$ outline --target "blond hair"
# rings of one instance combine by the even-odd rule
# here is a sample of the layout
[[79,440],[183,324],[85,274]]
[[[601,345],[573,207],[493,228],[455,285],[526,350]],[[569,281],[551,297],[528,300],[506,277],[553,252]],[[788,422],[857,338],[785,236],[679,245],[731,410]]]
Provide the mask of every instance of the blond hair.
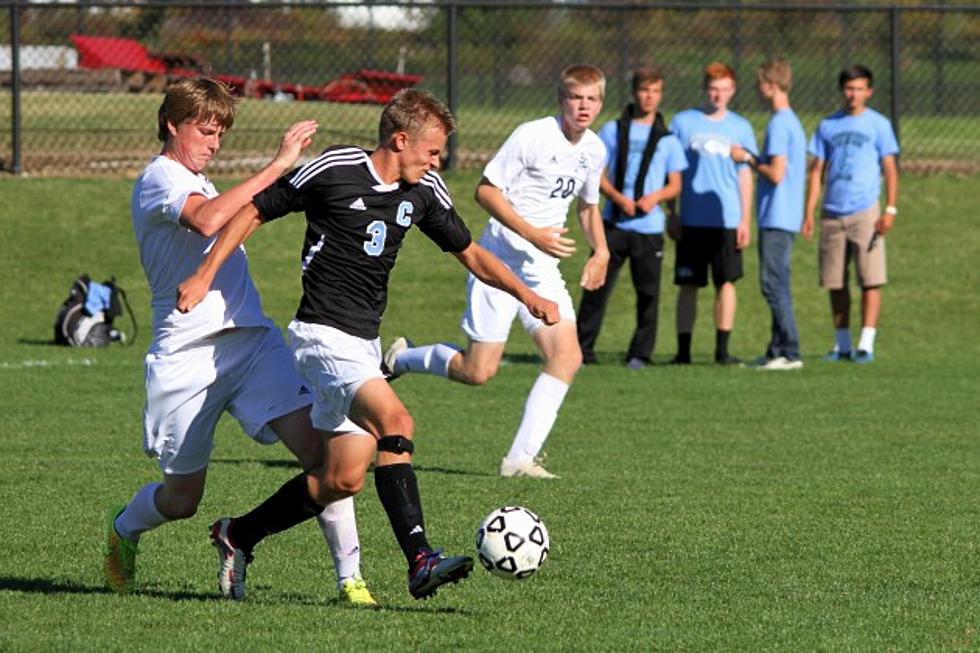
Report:
[[204,123],[215,122],[225,130],[231,129],[234,121],[236,100],[227,86],[216,80],[204,77],[180,79],[169,86],[163,101],[158,111],[158,139],[165,143],[169,134],[168,123],[176,126],[188,120],[194,120]]
[[759,67],[756,74],[756,78],[759,83],[770,83],[775,85],[780,88],[783,92],[788,93],[792,86],[792,72],[790,63],[786,59],[777,57],[770,60]]
[[456,131],[456,120],[446,105],[428,91],[415,89],[402,89],[384,107],[379,124],[379,142],[385,144],[396,132],[405,132],[411,137],[416,137],[434,123],[440,127],[447,136]]
[[574,64],[567,67],[560,73],[558,90],[559,100],[564,100],[568,95],[572,88],[576,87],[592,85],[599,85],[600,99],[604,99],[604,94],[606,82],[605,74],[598,68],[588,64]]

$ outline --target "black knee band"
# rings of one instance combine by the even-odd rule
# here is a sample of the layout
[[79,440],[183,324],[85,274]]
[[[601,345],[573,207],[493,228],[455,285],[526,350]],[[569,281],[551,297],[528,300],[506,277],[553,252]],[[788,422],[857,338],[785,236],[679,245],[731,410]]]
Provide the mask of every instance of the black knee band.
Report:
[[389,452],[396,454],[401,454],[405,453],[412,454],[414,450],[414,444],[412,440],[400,435],[385,436],[379,439],[377,445],[377,450]]

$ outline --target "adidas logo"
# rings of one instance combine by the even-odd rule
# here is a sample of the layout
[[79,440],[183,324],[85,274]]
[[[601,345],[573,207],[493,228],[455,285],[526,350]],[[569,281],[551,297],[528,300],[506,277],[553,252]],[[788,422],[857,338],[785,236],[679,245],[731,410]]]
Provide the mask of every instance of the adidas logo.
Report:
[[412,535],[424,532],[421,526],[420,525],[416,525],[410,532],[409,534]]
[[367,208],[362,198],[358,197],[350,206],[349,208],[354,210],[365,211]]
[[299,396],[307,395],[311,394],[310,390],[304,385],[303,384],[300,388],[298,395]]

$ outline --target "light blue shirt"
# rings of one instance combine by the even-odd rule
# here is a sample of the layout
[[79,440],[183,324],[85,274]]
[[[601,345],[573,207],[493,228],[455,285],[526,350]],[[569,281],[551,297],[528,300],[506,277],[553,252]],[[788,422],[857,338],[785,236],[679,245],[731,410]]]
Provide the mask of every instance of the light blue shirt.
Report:
[[803,218],[806,165],[806,135],[795,113],[787,108],[774,113],[767,126],[761,161],[768,164],[774,156],[786,157],[786,167],[783,179],[777,186],[763,175],[759,175],[757,209],[758,227],[778,229],[796,233],[800,231]]
[[826,190],[823,201],[823,212],[830,216],[846,216],[865,210],[876,204],[879,199],[881,183],[881,158],[899,153],[897,140],[889,120],[872,109],[868,108],[854,117],[841,110],[822,120],[810,141],[808,151],[816,158],[826,162]]
[[746,164],[735,164],[730,155],[732,145],[737,144],[757,156],[758,148],[750,122],[730,111],[720,120],[710,120],[702,110],[696,108],[677,113],[669,128],[678,138],[687,156],[689,167],[682,176],[681,221],[684,226],[709,227],[735,229],[742,219],[737,172]]
[[[641,196],[664,188],[667,173],[683,171],[689,166],[679,141],[673,134],[667,134],[658,141],[643,185]],[[658,202],[649,213],[638,213],[633,217],[621,215],[619,221],[613,221],[613,202],[606,201],[602,215],[606,222],[614,223],[617,229],[646,234],[660,234],[664,233],[665,213]],[[635,183],[645,147],[653,126],[632,121],[629,132],[629,148],[622,191],[629,198],[635,197]],[[599,136],[607,148],[606,177],[611,181],[615,180],[618,151],[618,121],[609,121],[600,129]]]

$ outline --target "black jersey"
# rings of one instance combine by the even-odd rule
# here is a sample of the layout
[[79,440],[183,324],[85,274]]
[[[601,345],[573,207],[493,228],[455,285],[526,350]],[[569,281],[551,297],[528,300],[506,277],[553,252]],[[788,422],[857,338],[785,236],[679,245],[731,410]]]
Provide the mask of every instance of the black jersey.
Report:
[[327,325],[366,339],[378,338],[381,317],[386,307],[389,276],[408,228],[415,224],[445,252],[461,252],[471,243],[471,234],[455,210],[444,182],[436,172],[430,171],[415,185],[402,182],[387,185],[379,178],[365,150],[350,146],[334,146],[255,196],[253,200],[263,221],[273,220],[295,211],[305,210],[307,226],[302,254],[303,294],[296,316],[301,321]]

